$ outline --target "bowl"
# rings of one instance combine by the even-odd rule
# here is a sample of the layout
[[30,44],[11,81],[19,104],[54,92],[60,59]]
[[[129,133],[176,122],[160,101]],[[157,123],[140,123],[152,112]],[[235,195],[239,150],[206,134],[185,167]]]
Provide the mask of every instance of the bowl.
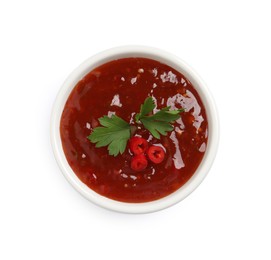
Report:
[[[162,50],[150,47],[140,46],[125,46],[109,49],[91,57],[85,61],[70,74],[62,86],[57,96],[52,110],[50,130],[52,147],[57,162],[63,174],[72,186],[81,194],[90,201],[102,207],[115,211],[127,213],[148,213],[164,209],[177,203],[185,198],[196,189],[206,176],[214,160],[218,148],[219,132],[219,126],[217,110],[212,96],[204,82],[192,68],[179,58],[169,53]],[[117,59],[130,57],[142,57],[156,60],[172,67],[183,74],[192,84],[200,96],[205,107],[208,120],[208,144],[202,161],[193,176],[181,187],[176,191],[165,197],[155,201],[139,203],[129,203],[113,200],[98,194],[87,186],[78,178],[69,165],[66,159],[62,146],[60,135],[60,121],[63,109],[68,98],[72,90],[78,82],[88,73],[95,68],[107,62]]]

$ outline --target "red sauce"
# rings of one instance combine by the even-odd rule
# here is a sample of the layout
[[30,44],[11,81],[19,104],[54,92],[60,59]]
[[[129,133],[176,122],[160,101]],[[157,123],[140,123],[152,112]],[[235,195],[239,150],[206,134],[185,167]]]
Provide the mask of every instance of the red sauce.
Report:
[[[208,126],[205,109],[199,95],[189,81],[181,73],[166,65],[150,59],[140,58],[127,58],[112,61],[102,65],[89,73],[74,87],[65,105],[61,119],[60,130],[63,149],[69,164],[79,179],[89,187],[101,195],[115,200],[127,202],[144,202],[156,200],[166,196],[175,191],[187,182],[196,170],[203,158],[207,143],[208,135]],[[150,144],[162,144],[166,150],[165,158],[162,163],[158,164],[149,163],[146,169],[141,172],[133,171],[130,166],[132,156],[127,147],[124,153],[115,157],[108,155],[107,147],[97,148],[87,138],[95,127],[99,125],[98,119],[104,115],[110,115],[114,113],[134,125],[134,115],[139,112],[140,106],[149,95],[155,99],[158,109],[168,106],[174,108],[185,108],[185,112],[181,113],[181,118],[174,123],[174,130],[159,140],[152,137],[149,132],[143,129],[138,129],[136,134],[148,140]]]

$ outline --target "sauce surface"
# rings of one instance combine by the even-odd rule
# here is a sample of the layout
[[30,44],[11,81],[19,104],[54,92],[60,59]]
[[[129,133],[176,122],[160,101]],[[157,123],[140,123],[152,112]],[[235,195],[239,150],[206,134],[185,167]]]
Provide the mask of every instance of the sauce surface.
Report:
[[[142,58],[125,58],[106,63],[87,74],[73,89],[65,105],[60,122],[60,131],[63,149],[68,162],[78,178],[90,188],[101,195],[118,201],[139,203],[156,200],[166,196],[175,191],[187,182],[196,170],[204,155],[208,138],[208,124],[205,109],[199,95],[189,81],[181,73],[170,67],[154,60]],[[153,138],[149,132],[143,128],[137,129],[136,134],[148,140],[150,144],[161,144],[166,150],[165,160],[159,164],[149,163],[147,168],[141,172],[136,172],[129,168],[132,156],[127,146],[124,153],[115,157],[108,155],[107,147],[97,148],[87,138],[95,127],[99,126],[98,117],[115,114],[134,125],[134,115],[140,111],[140,106],[148,96],[153,97],[157,106],[154,112],[169,105],[173,109],[185,108],[185,112],[181,113],[181,117],[173,124],[174,130],[165,136],[161,136],[160,140]]]

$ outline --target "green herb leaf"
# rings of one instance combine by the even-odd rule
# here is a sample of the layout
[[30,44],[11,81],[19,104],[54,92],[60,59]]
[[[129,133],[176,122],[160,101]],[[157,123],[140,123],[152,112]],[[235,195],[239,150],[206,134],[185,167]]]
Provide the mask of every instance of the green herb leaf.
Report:
[[155,138],[160,139],[160,134],[162,135],[166,135],[167,133],[168,132],[173,130],[173,129],[172,125],[166,122],[160,121],[156,121],[151,117],[145,117],[141,119],[141,121],[144,126]]
[[180,113],[185,111],[183,110],[185,109],[170,110],[169,111],[170,107],[167,107],[163,108],[151,117],[155,120],[162,121],[173,122],[180,118]]
[[145,116],[152,112],[155,107],[155,105],[154,101],[152,97],[149,97],[145,99],[144,104],[141,105],[140,109],[140,113],[136,114],[135,118],[137,123],[138,123],[140,119],[144,116]]
[[115,115],[111,117],[105,116],[98,119],[102,127],[98,127],[94,128],[93,132],[87,137],[92,143],[96,143],[96,147],[101,147],[108,146],[109,155],[117,156],[120,152],[121,155],[125,150],[128,141],[131,135],[130,126],[126,121]]
[[180,113],[184,111],[184,109],[170,110],[169,111],[170,107],[166,107],[161,109],[161,110],[156,113],[152,115],[148,115],[155,107],[155,105],[154,100],[150,97],[145,100],[145,101],[143,105],[141,105],[140,113],[136,115],[136,120],[137,124],[140,121],[144,126],[155,138],[160,139],[160,135],[166,135],[168,131],[169,132],[173,130],[173,126],[170,124],[180,118]]

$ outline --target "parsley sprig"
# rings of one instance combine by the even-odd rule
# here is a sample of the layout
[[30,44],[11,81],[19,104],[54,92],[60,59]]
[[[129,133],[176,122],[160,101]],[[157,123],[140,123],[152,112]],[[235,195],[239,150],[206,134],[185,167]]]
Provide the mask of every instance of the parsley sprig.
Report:
[[[101,125],[100,127],[96,127],[93,131],[88,137],[91,142],[96,144],[96,147],[103,147],[108,146],[109,155],[117,156],[120,152],[122,155],[126,148],[127,143],[131,136],[133,131],[134,126],[132,126],[121,118],[113,114],[112,117],[104,116],[98,119]],[[170,110],[170,107],[166,107],[161,109],[157,113],[153,114],[153,111],[155,107],[155,103],[152,97],[147,97],[140,108],[140,112],[135,116],[135,120],[137,124],[142,124],[155,138],[160,139],[160,135],[165,135],[169,132],[173,130],[172,123],[180,118],[180,113],[184,111],[184,109]]]
[[94,128],[93,132],[87,137],[92,143],[96,143],[96,147],[101,147],[108,146],[109,155],[117,156],[120,152],[122,154],[125,150],[128,141],[131,135],[131,126],[125,121],[121,118],[113,114],[112,117],[105,116],[98,119],[102,127],[98,127]]
[[143,105],[141,105],[140,112],[141,113],[136,114],[135,118],[137,123],[141,122],[144,126],[155,138],[160,139],[160,134],[165,136],[167,133],[173,130],[173,126],[170,124],[172,123],[176,120],[180,118],[180,113],[184,111],[184,109],[170,110],[169,106],[161,109],[161,110],[154,114],[150,115],[149,115],[153,110],[155,108],[155,104],[153,98],[149,97],[147,98],[146,98]]

